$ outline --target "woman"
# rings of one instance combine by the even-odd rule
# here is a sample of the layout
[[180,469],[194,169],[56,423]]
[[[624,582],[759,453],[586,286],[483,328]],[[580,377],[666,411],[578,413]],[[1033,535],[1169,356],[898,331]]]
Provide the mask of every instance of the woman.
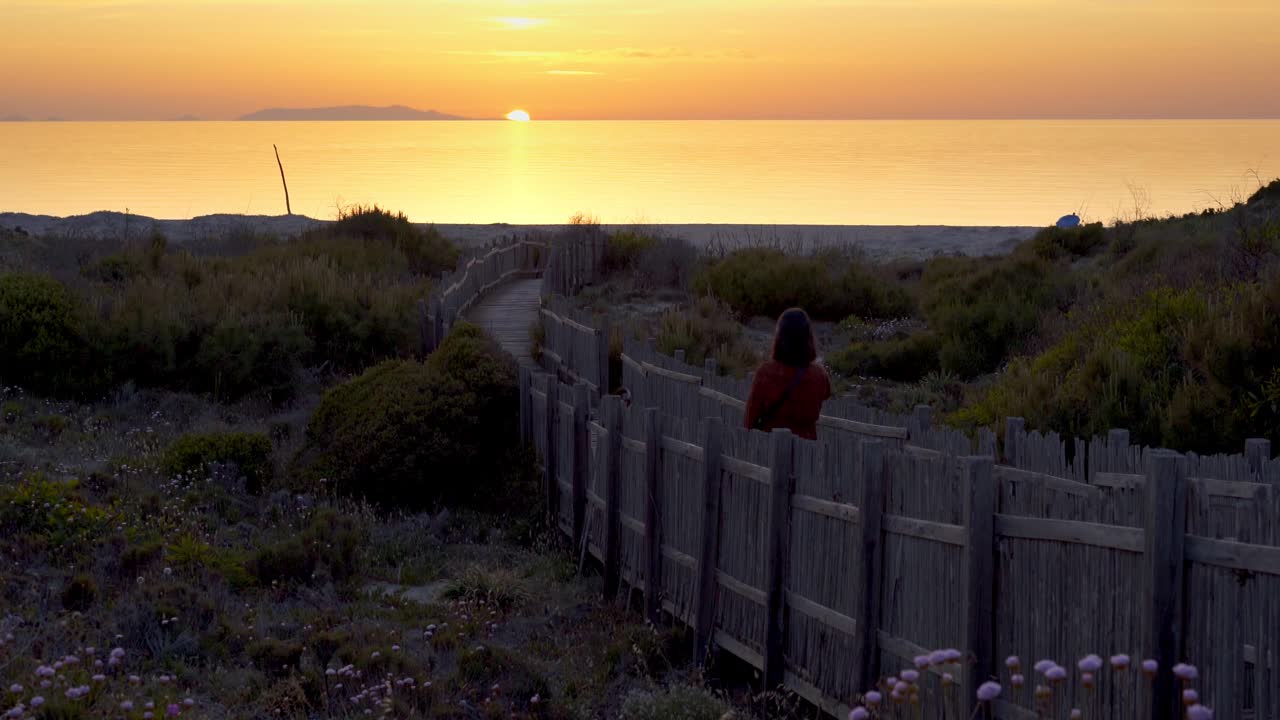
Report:
[[767,431],[786,427],[799,437],[816,440],[816,426],[823,402],[831,396],[831,385],[826,372],[816,361],[816,344],[809,317],[798,307],[784,312],[778,319],[772,351],[772,358],[756,371],[745,411],[744,422],[746,428]]

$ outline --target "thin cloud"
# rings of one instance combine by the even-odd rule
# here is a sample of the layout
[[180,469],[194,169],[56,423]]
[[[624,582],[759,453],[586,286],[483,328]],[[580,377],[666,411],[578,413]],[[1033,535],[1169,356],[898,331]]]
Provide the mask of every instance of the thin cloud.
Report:
[[548,70],[545,74],[560,76],[598,76],[604,74],[596,71],[574,70]]
[[543,18],[521,17],[496,17],[491,21],[506,29],[513,30],[526,30],[535,29],[547,25],[549,21]]

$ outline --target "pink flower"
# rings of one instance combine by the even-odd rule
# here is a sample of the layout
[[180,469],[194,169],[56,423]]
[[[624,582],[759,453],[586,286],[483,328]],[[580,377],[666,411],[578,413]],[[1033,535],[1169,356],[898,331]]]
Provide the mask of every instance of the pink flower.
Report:
[[23,690],[23,686],[16,683],[10,686],[9,691],[14,694],[20,694]]
[[30,701],[30,705],[33,709],[41,707],[45,701],[42,696],[33,696]]
[[979,686],[976,694],[979,701],[985,702],[989,702],[997,698],[1000,694],[1002,690],[1001,686],[994,682],[988,681]]
[[893,694],[903,694],[907,693],[910,689],[908,683],[902,681],[898,681],[893,688]]
[[947,662],[945,650],[936,650],[929,654],[930,663],[933,665],[940,665]]
[[1176,677],[1186,682],[1195,680],[1198,676],[1198,672],[1196,667],[1188,664],[1180,663],[1173,667],[1173,672]]
[[1078,667],[1081,672],[1094,673],[1101,669],[1103,662],[1099,655],[1091,654],[1083,658],[1078,663]]
[[1070,720],[1081,720],[1083,716],[1082,711],[1076,708],[1072,708],[1070,712]]
[[869,720],[870,714],[866,708],[859,706],[850,711],[849,720]]
[[1213,715],[1212,710],[1200,704],[1195,704],[1187,709],[1187,716],[1188,720],[1213,720]]
[[195,706],[195,701],[191,698],[187,698],[183,700],[183,705],[189,708]]
[[133,710],[134,706],[133,701],[125,700],[120,703],[119,707],[121,711],[125,712],[129,712]]
[[954,678],[951,673],[943,673],[942,678],[942,684],[945,686],[949,686],[955,683]]
[[1021,667],[1021,662],[1019,657],[1015,655],[1010,655],[1012,656],[1007,657],[1005,661],[1006,667],[1011,670],[1015,670]]
[[1023,687],[1025,683],[1025,677],[1021,674],[1013,674],[1010,679],[1011,685],[1015,688],[1019,688]]
[[125,654],[125,650],[120,647],[116,647],[111,650],[108,657],[115,658],[123,658]]
[[1130,656],[1123,654],[1118,654],[1110,657],[1110,662],[1113,668],[1117,670],[1122,670],[1126,669],[1130,666],[1131,662]]
[[1147,659],[1142,661],[1141,666],[1143,673],[1154,676],[1158,672],[1159,664],[1155,659]]
[[864,694],[863,701],[868,706],[878,706],[882,701],[882,696],[880,692],[874,691],[870,691]]
[[1089,688],[1093,688],[1096,683],[1096,677],[1094,673],[1090,672],[1084,672],[1081,676],[1081,680],[1084,687]]
[[101,674],[94,674],[91,679],[95,682],[103,682],[106,680],[106,676]]
[[155,717],[154,713],[150,711],[145,711],[142,716],[144,720],[151,720]]
[[51,677],[56,674],[56,670],[50,666],[41,665],[36,669],[35,674],[39,677]]
[[1182,691],[1182,700],[1185,705],[1193,705],[1199,703],[1199,697],[1197,691],[1189,688]]
[[919,678],[919,673],[915,670],[907,669],[900,672],[900,678],[908,683],[916,683]]
[[951,648],[943,651],[946,662],[950,663],[959,661],[963,658],[963,654],[958,649]]
[[913,663],[917,669],[925,669],[930,663],[930,657],[927,655],[920,655],[913,658]]
[[1057,665],[1051,660],[1043,659],[1036,662],[1033,667],[1035,671],[1042,674],[1051,668]]
[[1065,680],[1067,676],[1067,671],[1061,667],[1056,665],[1044,672],[1046,678],[1054,682]]
[[181,707],[177,704],[169,704],[166,708],[166,717],[177,717],[181,712]]

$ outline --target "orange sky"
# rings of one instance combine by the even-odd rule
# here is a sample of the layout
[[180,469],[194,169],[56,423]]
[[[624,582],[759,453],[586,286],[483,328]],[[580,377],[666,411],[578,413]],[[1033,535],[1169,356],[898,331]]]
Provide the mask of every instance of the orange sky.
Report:
[[536,118],[1173,117],[1280,117],[1280,2],[1274,0],[468,0],[0,0],[0,114],[75,119],[161,119],[189,113],[211,119],[232,118],[264,107],[402,104],[473,116],[498,117],[519,106]]

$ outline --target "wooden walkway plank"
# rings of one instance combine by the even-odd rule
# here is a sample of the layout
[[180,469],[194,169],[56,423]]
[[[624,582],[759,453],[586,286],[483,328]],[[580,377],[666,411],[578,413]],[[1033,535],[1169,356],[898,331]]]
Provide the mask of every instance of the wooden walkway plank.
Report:
[[465,313],[465,319],[478,326],[521,364],[531,367],[538,367],[531,354],[530,328],[537,318],[541,301],[540,292],[542,278],[523,278],[513,280],[493,289]]

